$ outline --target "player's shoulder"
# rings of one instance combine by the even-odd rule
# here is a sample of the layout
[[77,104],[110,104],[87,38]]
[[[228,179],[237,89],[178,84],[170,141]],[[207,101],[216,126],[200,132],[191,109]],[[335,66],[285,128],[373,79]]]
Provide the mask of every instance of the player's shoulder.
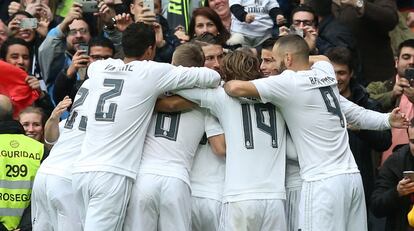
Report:
[[311,68],[311,69],[316,70],[323,71],[323,72],[331,74],[334,73],[334,69],[333,66],[330,62],[322,60],[323,61],[318,61],[313,64]]

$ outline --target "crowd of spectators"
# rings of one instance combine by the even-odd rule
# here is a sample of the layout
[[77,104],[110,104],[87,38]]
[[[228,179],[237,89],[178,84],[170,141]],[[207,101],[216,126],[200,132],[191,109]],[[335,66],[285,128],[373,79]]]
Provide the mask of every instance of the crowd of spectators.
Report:
[[[20,132],[44,144],[46,150],[52,147],[43,140],[43,126],[57,104],[67,96],[73,101],[77,91],[88,77],[86,73],[89,64],[98,60],[124,57],[121,41],[122,32],[130,22],[142,22],[153,25],[156,35],[156,54],[153,61],[171,63],[174,50],[181,44],[197,40],[205,55],[205,66],[220,72],[221,58],[233,50],[248,48],[262,61],[261,69],[263,77],[276,73],[272,64],[271,48],[278,37],[294,33],[304,37],[313,55],[326,55],[334,65],[339,89],[342,96],[365,108],[388,113],[397,107],[411,119],[414,115],[414,2],[401,0],[296,0],[241,1],[219,0],[191,1],[191,6],[183,6],[189,2],[183,0],[180,9],[181,14],[171,10],[177,2],[154,0],[153,10],[143,5],[143,0],[99,0],[95,10],[86,9],[80,1],[64,0],[25,0],[17,1],[5,0],[0,2],[0,94],[8,96],[13,104],[13,117],[24,127]],[[414,130],[368,131],[349,126],[348,130],[351,148],[361,173],[364,186],[370,230],[407,230],[409,226],[406,216],[413,206],[414,183],[403,176],[403,171],[414,170]],[[13,228],[28,227],[23,218],[22,223]],[[0,213],[0,230],[4,230]],[[386,224],[378,218],[386,217]],[[67,118],[67,111],[60,119]],[[3,205],[0,197],[0,211]]]

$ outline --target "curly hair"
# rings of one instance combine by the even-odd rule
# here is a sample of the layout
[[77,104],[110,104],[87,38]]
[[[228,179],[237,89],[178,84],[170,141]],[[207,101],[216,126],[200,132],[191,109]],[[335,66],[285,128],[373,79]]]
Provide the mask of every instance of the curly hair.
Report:
[[257,79],[262,77],[260,70],[260,62],[258,58],[252,52],[244,50],[237,50],[227,54],[223,59],[221,68],[224,81],[226,82],[232,80],[240,80],[247,81]]

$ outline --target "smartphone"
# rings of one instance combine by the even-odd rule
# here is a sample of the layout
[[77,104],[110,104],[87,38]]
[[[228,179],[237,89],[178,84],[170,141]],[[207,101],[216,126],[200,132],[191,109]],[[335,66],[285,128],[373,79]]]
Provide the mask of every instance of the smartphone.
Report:
[[98,6],[98,2],[94,0],[78,0],[76,1],[82,4],[82,9],[83,13],[95,13],[99,11]]
[[410,83],[411,84],[414,79],[414,68],[407,68],[405,71],[405,77]]
[[410,180],[414,182],[414,171],[404,171],[403,174],[404,178],[407,178],[412,179]]
[[78,50],[84,50],[86,54],[88,54],[89,48],[88,44],[84,43],[80,43],[79,46]]
[[154,12],[154,1],[152,0],[143,0],[143,7],[149,8],[151,11],[152,12]]
[[22,20],[21,18],[20,24],[20,28],[25,29],[36,29],[38,26],[38,20],[35,18],[23,18]]
[[289,29],[288,35],[289,34],[295,34],[301,36],[303,39],[304,35],[304,31],[302,29],[296,28],[293,26],[292,25]]

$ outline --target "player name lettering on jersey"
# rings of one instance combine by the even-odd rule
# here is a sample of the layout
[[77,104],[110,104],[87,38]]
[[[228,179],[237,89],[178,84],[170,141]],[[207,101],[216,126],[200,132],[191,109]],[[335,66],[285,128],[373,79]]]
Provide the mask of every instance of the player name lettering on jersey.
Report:
[[313,85],[319,85],[324,86],[332,84],[336,82],[336,78],[335,77],[331,77],[327,76],[325,77],[320,79],[315,77],[309,77],[310,83]]
[[105,67],[105,71],[115,71],[119,72],[120,71],[124,71],[133,72],[133,65],[127,65],[129,64],[122,66],[114,66],[110,64],[109,64]]
[[259,13],[266,14],[270,12],[266,9],[267,8],[255,6],[250,7],[246,6],[245,9],[246,12],[249,13]]
[[40,153],[30,153],[26,151],[13,151],[1,150],[0,155],[1,157],[16,158],[28,158],[36,160],[40,160],[41,158],[41,157]]

